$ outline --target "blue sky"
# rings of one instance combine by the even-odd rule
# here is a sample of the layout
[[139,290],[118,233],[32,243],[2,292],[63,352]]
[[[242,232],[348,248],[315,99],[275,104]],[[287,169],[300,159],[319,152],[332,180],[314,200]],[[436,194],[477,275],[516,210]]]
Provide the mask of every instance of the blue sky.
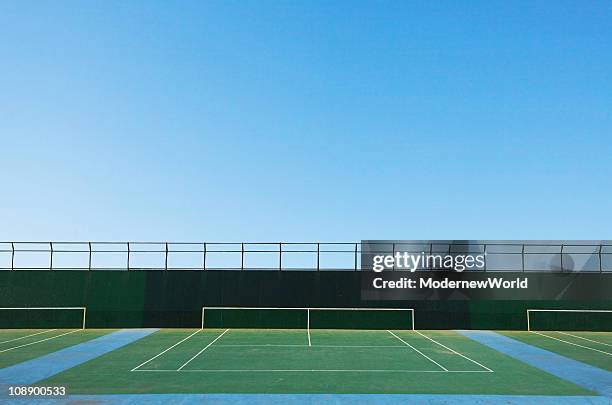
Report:
[[363,239],[612,239],[612,23],[612,3],[591,1],[420,1],[224,1],[163,2],[2,1],[0,5],[0,240],[351,241]]

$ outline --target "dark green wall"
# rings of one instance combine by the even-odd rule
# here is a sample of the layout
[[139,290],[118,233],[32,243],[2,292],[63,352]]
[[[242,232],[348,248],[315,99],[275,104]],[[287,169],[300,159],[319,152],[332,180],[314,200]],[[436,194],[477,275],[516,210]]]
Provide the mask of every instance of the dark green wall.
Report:
[[342,307],[399,307],[415,309],[416,328],[423,329],[526,329],[526,308],[573,308],[612,309],[612,301],[573,301],[397,301],[377,302],[361,300],[361,279],[358,272],[333,271],[318,272],[238,271],[169,271],[0,271],[0,307],[47,306],[87,306],[87,327],[199,327],[201,306]]

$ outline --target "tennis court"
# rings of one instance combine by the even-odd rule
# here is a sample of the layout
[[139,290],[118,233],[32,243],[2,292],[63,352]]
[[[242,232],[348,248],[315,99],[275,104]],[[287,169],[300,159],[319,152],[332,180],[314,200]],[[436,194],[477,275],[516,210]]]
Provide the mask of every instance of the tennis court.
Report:
[[[495,332],[487,331],[415,330],[414,323],[415,311],[408,309],[306,308],[202,308],[202,324],[196,329],[151,329],[120,344],[113,343],[140,330],[64,329],[16,329],[0,331],[0,378],[5,384],[8,378],[19,379],[21,372],[29,386],[63,386],[77,399],[84,395],[133,394],[409,394],[481,396],[525,397],[542,396],[575,400],[610,400],[605,396],[606,384],[612,389],[612,333],[540,330]],[[543,352],[601,371],[599,385],[589,386],[546,368],[547,359]],[[506,340],[531,350],[546,350],[538,355],[536,363],[514,355],[503,347],[481,341],[479,337]],[[28,382],[34,367],[44,368],[66,357],[66,351],[77,355],[98,351],[97,355],[65,365],[46,375],[44,369],[37,380]],[[30,320],[51,320],[48,311],[62,313],[53,315],[54,319],[76,322],[78,317],[59,308],[28,316]],[[532,320],[534,329],[554,321],[541,316]],[[553,314],[556,323],[563,315],[571,317],[573,323],[582,314]]]
[[[493,372],[489,368],[433,339],[420,331],[366,331],[314,330],[308,335],[302,331],[288,330],[247,330],[226,329],[198,332],[190,335],[181,343],[180,356],[172,355],[169,351],[151,359],[136,367],[131,371],[231,373],[246,372],[269,373],[316,373],[320,372],[345,373],[453,373]],[[200,347],[194,354],[184,361],[182,357]]]
[[[408,309],[317,308],[202,308],[202,323],[199,328],[150,330],[138,338],[104,351],[88,360],[68,366],[35,382],[37,386],[67,386],[70,395],[227,393],[286,394],[306,393],[361,394],[518,395],[556,396],[581,399],[585,396],[599,398],[599,393],[466,336],[464,331],[414,329],[414,310]],[[0,361],[4,371],[46,358],[62,351],[82,347],[105,338],[109,344],[122,331],[77,328],[71,329],[2,330],[0,346]],[[541,348],[610,371],[612,332],[508,331],[494,334],[534,348]],[[78,319],[74,314],[68,316],[60,309],[56,309],[55,319]],[[566,337],[568,342],[556,340],[557,334]],[[570,337],[585,343],[578,346]],[[44,312],[45,321],[49,320],[48,312]],[[43,314],[31,318],[40,320]]]
[[453,331],[373,330],[311,330],[309,345],[307,330],[227,329],[161,330],[134,343],[40,382],[43,386],[68,384],[74,393],[186,393],[246,393],[432,393],[586,395],[588,391],[543,372],[470,340]]

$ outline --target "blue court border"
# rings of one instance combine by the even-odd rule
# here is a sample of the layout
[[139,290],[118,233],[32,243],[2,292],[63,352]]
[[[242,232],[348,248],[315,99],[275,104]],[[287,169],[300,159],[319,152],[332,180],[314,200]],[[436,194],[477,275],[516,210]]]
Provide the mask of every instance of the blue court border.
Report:
[[0,369],[0,385],[27,385],[32,384],[52,376],[138,340],[155,332],[160,329],[123,329],[56,351],[40,357]]
[[[28,403],[39,405],[86,403],[122,405],[136,405],[145,404],[158,405],[181,404],[232,405],[303,405],[310,404],[343,405],[353,404],[366,405],[404,405],[408,404],[425,405],[453,404],[458,405],[482,405],[496,403],[502,403],[506,405],[574,405],[578,404],[609,405],[610,399],[598,396],[556,396],[480,395],[411,394],[124,394],[122,395],[72,395],[65,398],[28,400]],[[23,404],[23,400],[16,399],[5,403],[18,405]]]
[[513,339],[492,331],[476,331],[466,330],[459,333],[475,341],[521,361],[579,386],[598,393],[612,399],[612,372],[595,367]]

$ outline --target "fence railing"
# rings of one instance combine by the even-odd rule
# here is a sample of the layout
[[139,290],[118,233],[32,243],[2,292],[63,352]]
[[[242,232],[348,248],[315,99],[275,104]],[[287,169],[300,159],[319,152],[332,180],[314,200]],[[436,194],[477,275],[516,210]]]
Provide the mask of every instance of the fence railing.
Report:
[[570,272],[574,271],[593,272],[612,272],[612,244],[553,243],[533,242],[523,243],[501,242],[466,243],[437,241],[419,242],[369,242],[240,242],[236,243],[210,242],[0,242],[0,270],[86,270],[90,271],[111,270],[123,271],[144,270],[226,270],[249,271],[263,270],[288,271],[353,271],[368,270],[366,263],[372,255],[392,255],[397,252],[453,254],[485,254],[485,267],[476,271]]

